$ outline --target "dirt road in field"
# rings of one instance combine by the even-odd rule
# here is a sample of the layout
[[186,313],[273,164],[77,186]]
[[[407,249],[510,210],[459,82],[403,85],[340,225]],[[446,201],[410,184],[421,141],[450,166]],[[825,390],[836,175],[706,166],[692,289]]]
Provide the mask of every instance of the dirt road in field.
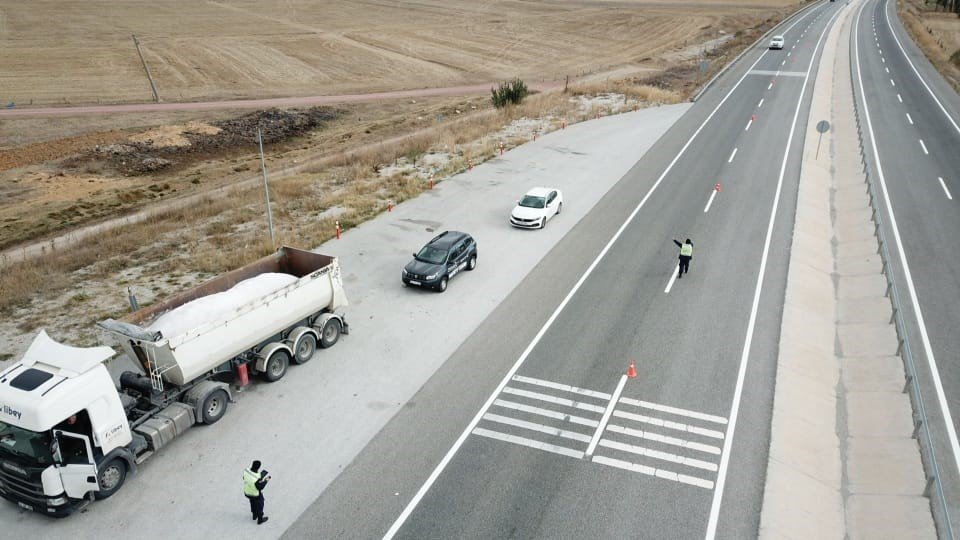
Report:
[[[0,118],[19,117],[37,117],[95,115],[106,115],[128,113],[215,110],[232,109],[265,109],[277,107],[304,107],[322,105],[331,105],[429,97],[447,97],[486,93],[496,86],[496,82],[482,84],[439,88],[428,88],[372,93],[323,96],[290,97],[263,99],[195,102],[151,103],[41,108],[10,108],[0,110]],[[545,81],[527,84],[530,90],[539,92],[561,88],[564,81]]]

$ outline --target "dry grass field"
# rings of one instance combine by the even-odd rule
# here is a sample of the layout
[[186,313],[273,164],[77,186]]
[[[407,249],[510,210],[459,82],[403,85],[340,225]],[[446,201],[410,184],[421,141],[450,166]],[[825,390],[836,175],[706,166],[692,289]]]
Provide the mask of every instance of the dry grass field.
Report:
[[936,10],[936,6],[920,0],[898,0],[898,10],[902,21],[914,40],[930,60],[959,93],[960,91],[960,17],[954,14]]
[[480,83],[517,76],[527,79],[560,79],[627,65],[656,64],[660,55],[685,44],[704,41],[749,25],[796,0],[680,0],[653,2],[645,0],[513,1],[438,0],[409,1],[263,0],[170,0],[159,2],[136,0],[85,0],[79,3],[59,0],[0,1],[0,101],[25,106],[149,101],[154,98],[132,36],[136,34],[162,101],[189,101],[281,96],[326,95]]

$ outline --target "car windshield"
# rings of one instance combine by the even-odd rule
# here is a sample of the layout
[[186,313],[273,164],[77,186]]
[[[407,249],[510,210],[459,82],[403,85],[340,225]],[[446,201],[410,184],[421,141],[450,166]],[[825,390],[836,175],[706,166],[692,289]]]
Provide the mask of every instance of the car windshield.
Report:
[[26,430],[0,421],[0,454],[11,454],[28,459],[37,464],[49,464],[53,462],[50,450],[50,432],[39,433]]
[[525,195],[521,201],[519,202],[519,206],[523,207],[534,208],[545,208],[546,204],[545,198],[543,197],[529,195]]
[[445,261],[447,252],[443,250],[429,245],[422,248],[416,255],[417,260],[433,264],[441,264]]

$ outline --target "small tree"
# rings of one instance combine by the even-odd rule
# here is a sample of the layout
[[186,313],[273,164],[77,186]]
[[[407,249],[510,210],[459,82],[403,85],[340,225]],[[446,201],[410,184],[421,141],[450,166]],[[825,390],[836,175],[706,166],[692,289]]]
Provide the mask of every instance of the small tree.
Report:
[[520,78],[516,78],[508,82],[500,82],[498,88],[491,89],[492,95],[492,103],[498,108],[502,108],[510,104],[520,104],[529,93],[526,85]]

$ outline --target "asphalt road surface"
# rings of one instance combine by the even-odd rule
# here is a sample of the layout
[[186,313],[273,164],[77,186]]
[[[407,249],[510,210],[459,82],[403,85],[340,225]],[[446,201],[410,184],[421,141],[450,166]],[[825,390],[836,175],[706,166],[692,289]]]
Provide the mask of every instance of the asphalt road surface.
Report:
[[[937,465],[942,475],[950,518],[956,531],[960,512],[960,456],[956,435],[960,411],[960,308],[960,269],[955,262],[960,242],[960,214],[957,210],[960,182],[960,98],[914,45],[895,14],[895,1],[871,0],[861,8],[854,26],[853,78],[864,130],[871,175],[881,194],[881,213],[902,309],[908,328],[908,346],[918,369],[921,393],[933,439]],[[932,503],[936,512],[943,509],[935,492]]]
[[[823,38],[844,3],[820,2],[784,22],[785,49],[771,52],[762,45],[749,52],[705,94],[514,290],[288,532],[286,536],[435,538],[570,537],[743,538],[757,535],[766,464],[776,357],[805,122]],[[692,238],[695,250],[690,273],[676,280],[677,247],[670,240]],[[631,359],[638,373],[634,379],[624,376]]]

